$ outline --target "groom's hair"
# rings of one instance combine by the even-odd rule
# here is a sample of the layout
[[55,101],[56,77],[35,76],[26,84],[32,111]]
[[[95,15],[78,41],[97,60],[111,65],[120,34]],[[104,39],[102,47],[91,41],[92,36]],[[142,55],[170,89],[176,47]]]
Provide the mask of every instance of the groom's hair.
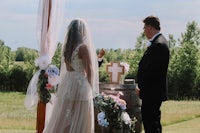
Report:
[[158,30],[162,29],[160,27],[160,22],[158,17],[153,16],[149,16],[147,17],[143,20],[143,21],[145,25],[149,25],[153,27],[157,30]]

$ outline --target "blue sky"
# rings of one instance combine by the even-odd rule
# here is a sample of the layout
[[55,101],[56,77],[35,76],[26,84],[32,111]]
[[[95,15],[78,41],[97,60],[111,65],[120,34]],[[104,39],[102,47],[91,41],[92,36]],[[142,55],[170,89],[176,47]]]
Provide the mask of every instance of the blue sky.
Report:
[[[115,49],[120,48],[133,48],[137,38],[143,30],[143,25],[142,21],[146,16],[150,15],[154,15],[159,17],[161,22],[161,31],[167,38],[170,33],[174,35],[175,39],[180,38],[181,33],[185,32],[187,23],[192,21],[196,21],[200,27],[200,0],[169,0],[171,1],[163,0],[154,0],[150,1],[144,0],[65,0],[64,5],[64,19],[59,40],[61,43],[63,42],[67,26],[72,19],[77,17],[86,19],[89,24],[91,31],[92,35],[96,48],[111,48]],[[6,45],[12,48],[12,50],[16,50],[19,47],[26,47],[30,48],[39,49],[36,35],[36,31],[37,13],[39,0],[1,0],[0,9],[0,39],[4,41]]]

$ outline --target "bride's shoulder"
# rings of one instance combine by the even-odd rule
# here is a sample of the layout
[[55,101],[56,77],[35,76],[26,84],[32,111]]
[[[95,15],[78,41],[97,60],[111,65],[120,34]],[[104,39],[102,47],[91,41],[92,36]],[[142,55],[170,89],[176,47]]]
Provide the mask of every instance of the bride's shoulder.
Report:
[[86,48],[88,46],[86,44],[82,43],[81,45],[80,43],[80,48]]
[[81,46],[79,48],[79,58],[82,54],[82,56],[87,54],[88,52],[88,48],[86,44],[81,44]]
[[83,50],[84,51],[88,49],[87,45],[85,44],[81,44],[78,49],[80,50],[78,51],[82,51]]
[[88,49],[88,45],[84,44],[81,44],[79,49],[83,49],[84,51],[84,49]]

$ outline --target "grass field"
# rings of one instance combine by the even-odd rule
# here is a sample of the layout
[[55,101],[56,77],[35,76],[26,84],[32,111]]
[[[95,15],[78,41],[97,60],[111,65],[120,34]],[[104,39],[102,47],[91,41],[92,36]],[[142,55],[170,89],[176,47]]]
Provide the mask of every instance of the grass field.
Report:
[[24,101],[25,95],[21,93],[15,92],[7,93],[1,92],[0,95],[0,130],[3,129],[7,129],[26,130],[34,130],[35,128],[36,111],[34,110],[30,111],[26,110],[23,103]]
[[[15,92],[0,92],[0,133],[35,133],[35,130],[36,110],[29,111],[24,108],[23,104],[25,96],[23,93]],[[200,101],[166,101],[168,102],[164,102],[161,108],[162,112],[162,117],[163,133],[199,133],[200,131]]]
[[196,118],[189,120],[185,121],[170,125],[166,126],[163,127],[163,133],[200,133],[200,118]]

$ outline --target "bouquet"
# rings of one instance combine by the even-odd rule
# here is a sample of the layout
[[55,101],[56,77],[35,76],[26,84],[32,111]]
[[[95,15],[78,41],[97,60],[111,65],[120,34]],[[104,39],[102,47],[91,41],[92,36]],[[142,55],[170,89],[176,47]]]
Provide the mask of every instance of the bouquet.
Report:
[[126,75],[127,74],[130,68],[130,65],[128,63],[124,62],[120,62],[120,65],[124,66],[124,74],[122,76],[121,74],[120,80],[120,84],[124,84],[125,77],[125,73]]
[[59,79],[59,70],[55,65],[51,65],[46,69],[42,69],[40,72],[39,79],[37,85],[39,98],[42,102],[47,103],[50,101],[51,97],[51,93],[55,93],[56,91],[56,87],[58,83]]
[[120,65],[124,66],[125,73],[129,73],[128,72],[130,68],[130,65],[128,63],[124,62],[120,62]]
[[134,132],[134,129],[136,120],[135,118],[132,120],[129,115],[126,111],[126,102],[122,99],[120,99],[120,95],[122,95],[121,91],[117,96],[111,95],[107,95],[103,93],[94,98],[94,106],[99,112],[97,116],[97,118],[98,124],[104,127],[114,129],[120,129],[127,128]]

